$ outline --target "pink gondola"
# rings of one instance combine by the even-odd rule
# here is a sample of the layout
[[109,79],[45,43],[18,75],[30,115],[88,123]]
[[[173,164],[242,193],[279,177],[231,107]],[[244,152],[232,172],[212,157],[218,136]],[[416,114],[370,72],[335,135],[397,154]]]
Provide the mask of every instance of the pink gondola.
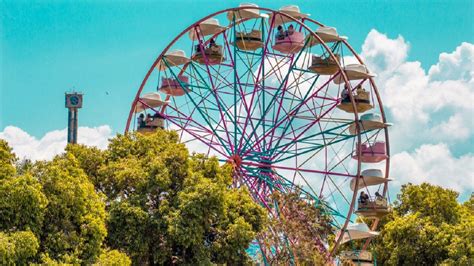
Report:
[[179,82],[177,79],[173,78],[169,78],[163,77],[161,87],[158,89],[162,92],[172,96],[181,96],[185,94],[189,90],[185,84],[189,84],[188,83],[189,80],[187,76],[179,76]]
[[287,54],[299,52],[303,47],[304,46],[305,38],[304,34],[301,32],[293,32],[292,34],[282,39],[277,39],[275,40],[275,44],[273,47],[274,50]]
[[[361,145],[361,155],[360,160],[365,163],[377,163],[382,161],[388,158],[388,156],[386,150],[386,143],[384,142],[376,142],[371,145],[372,144],[365,143]],[[358,155],[357,157],[358,152],[356,151],[351,158],[358,159]]]

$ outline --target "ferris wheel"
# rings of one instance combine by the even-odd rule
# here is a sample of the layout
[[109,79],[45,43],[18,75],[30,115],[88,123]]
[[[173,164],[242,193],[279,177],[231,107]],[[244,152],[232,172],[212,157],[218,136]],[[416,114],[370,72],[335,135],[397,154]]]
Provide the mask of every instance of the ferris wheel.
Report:
[[[271,201],[271,195],[276,191],[283,193],[298,191],[301,198],[324,209],[330,215],[335,241],[330,247],[326,238],[315,239],[314,244],[329,258],[336,257],[338,247],[343,243],[358,239],[369,239],[377,235],[376,229],[378,219],[388,212],[387,189],[389,178],[389,149],[388,128],[379,92],[374,80],[375,74],[370,72],[344,36],[340,35],[335,28],[324,25],[301,12],[297,6],[288,6],[275,10],[242,3],[239,7],[219,11],[197,21],[174,38],[153,63],[138,90],[132,104],[125,131],[149,132],[162,128],[176,130],[188,148],[219,158],[223,163],[231,163],[234,170],[234,186],[247,186],[255,201],[268,209],[270,215],[277,216],[280,211]],[[347,252],[337,256],[345,256],[351,260],[370,264],[374,258],[364,250]],[[365,224],[355,222],[358,216],[374,220],[370,228]],[[266,261],[271,260],[272,251],[260,248],[261,255]]]

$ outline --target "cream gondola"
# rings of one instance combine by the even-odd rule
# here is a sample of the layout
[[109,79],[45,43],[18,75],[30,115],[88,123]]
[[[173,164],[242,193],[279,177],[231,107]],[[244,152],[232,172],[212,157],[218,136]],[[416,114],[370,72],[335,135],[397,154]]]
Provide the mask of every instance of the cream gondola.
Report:
[[[348,225],[344,232],[340,231],[336,237],[336,240],[342,234],[341,244],[351,241],[355,240],[366,239],[375,237],[379,235],[379,232],[374,231],[370,230],[368,226],[364,223],[356,223]],[[349,261],[358,265],[362,265],[367,266],[372,265],[373,260],[371,252],[365,251],[343,251],[339,256],[340,259],[344,261]]]
[[[184,95],[186,90],[189,91],[187,87],[188,81],[188,77],[183,75],[179,75],[177,79],[173,77],[162,77],[161,84],[158,90],[168,95],[173,96],[180,96]],[[163,57],[157,65],[157,70],[164,71],[171,67],[174,67],[184,65],[190,62],[190,59],[186,55],[184,51],[180,50],[174,50],[164,55]]]
[[329,55],[325,57],[321,56],[312,55],[311,65],[308,68],[309,71],[322,75],[332,75],[336,73],[339,69],[338,63],[340,62],[340,56],[337,54],[335,54],[336,60],[334,59],[330,56]]
[[238,46],[237,47],[241,50],[252,51],[254,51],[262,47],[263,47],[264,43],[263,43],[261,31],[257,30],[252,30],[252,31],[248,33],[242,32],[238,32],[236,33],[235,42],[231,44]]
[[[356,223],[354,224],[348,225],[343,235],[341,242],[341,244],[354,240],[371,238],[379,235],[379,232],[371,231],[365,223]],[[336,238],[337,239],[341,233],[340,231],[338,235]]]
[[374,198],[370,199],[363,203],[364,202],[358,202],[358,206],[356,211],[355,212],[356,214],[364,217],[373,219],[377,218],[378,219],[384,216],[390,212],[390,209],[386,198]]
[[[348,64],[343,69],[346,74],[348,80],[358,80],[371,78],[376,76],[375,74],[371,73],[370,72],[365,65],[359,64]],[[334,83],[337,84],[341,84],[345,82],[344,78],[341,74],[337,74],[334,78]]]
[[[358,184],[357,189],[358,190],[365,187],[378,185],[383,184],[392,180],[393,179],[385,178],[381,170],[379,169],[367,169],[363,171],[362,171],[360,179]],[[356,180],[352,179],[350,183],[350,187],[353,192],[356,188],[355,186]]]
[[[370,92],[364,90],[360,84],[356,89],[356,93],[357,94],[353,95],[356,107],[356,109],[358,113],[362,113],[367,111],[373,108],[373,106],[370,101]],[[345,94],[344,93],[341,103],[336,107],[344,111],[350,113],[354,113],[355,111],[351,101],[348,94],[347,89],[343,89],[345,90]]]
[[[170,102],[166,101],[163,101],[159,93],[157,92],[151,92],[143,95],[139,100],[136,105],[135,109],[135,113],[140,113],[144,111],[149,110],[152,108],[156,110],[156,109],[166,105]],[[149,120],[145,119],[144,115],[142,114],[143,117],[142,122],[137,125],[137,131],[141,133],[152,132],[159,128],[164,129],[164,118],[158,113],[156,111],[154,116],[150,116]]]
[[[256,29],[253,29],[249,32],[235,32],[235,41],[231,44],[237,46],[240,50],[253,51],[263,47],[262,32]],[[232,22],[235,18],[235,21],[268,17],[268,15],[259,13],[258,5],[249,3],[240,4],[239,8],[245,8],[234,11],[228,11],[227,16],[228,20]],[[249,9],[245,9],[246,6]]]
[[[379,129],[383,129],[384,128],[393,125],[390,123],[384,123],[381,115],[374,113],[370,113],[366,114],[363,114],[360,118],[358,124],[359,122],[360,131],[363,132],[371,130]],[[349,126],[349,132],[353,135],[357,134],[356,129],[356,121]]]
[[[356,209],[355,213],[361,216],[368,218],[380,218],[390,212],[390,208],[386,199],[381,197],[375,197],[375,198],[367,200],[363,202],[359,198],[357,210]],[[362,172],[357,188],[360,189],[366,187],[380,185],[392,180],[385,177],[380,169],[367,169]],[[356,179],[352,179],[350,183],[351,190],[355,190]]]
[[189,36],[191,40],[198,40],[202,43],[195,45],[194,53],[191,59],[192,60],[200,64],[207,65],[214,65],[222,63],[224,60],[223,51],[223,47],[214,43],[210,42],[208,47],[203,46],[203,37],[217,34],[223,31],[225,27],[220,26],[218,20],[214,18],[209,18],[202,22],[196,27],[189,31]]
[[223,47],[220,45],[212,45],[208,47],[205,48],[200,45],[196,45],[195,48],[195,52],[192,58],[192,60],[199,63],[199,64],[206,65],[216,65],[222,63],[224,60],[223,51]]
[[[347,40],[347,37],[338,35],[336,28],[330,27],[319,27],[315,32],[315,33],[322,41],[326,43],[330,43],[345,40]],[[307,37],[308,41],[308,45],[311,46],[317,45],[321,43],[318,38],[317,38],[312,35],[308,35]]]

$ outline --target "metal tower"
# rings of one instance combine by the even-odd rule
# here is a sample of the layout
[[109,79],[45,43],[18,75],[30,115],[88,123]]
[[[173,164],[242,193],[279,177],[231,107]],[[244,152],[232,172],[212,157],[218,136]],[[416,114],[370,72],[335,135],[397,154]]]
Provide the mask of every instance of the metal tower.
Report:
[[66,93],[65,96],[65,107],[68,108],[68,143],[76,144],[77,142],[78,120],[78,109],[82,107],[83,98],[83,94],[81,93],[74,92],[70,93]]

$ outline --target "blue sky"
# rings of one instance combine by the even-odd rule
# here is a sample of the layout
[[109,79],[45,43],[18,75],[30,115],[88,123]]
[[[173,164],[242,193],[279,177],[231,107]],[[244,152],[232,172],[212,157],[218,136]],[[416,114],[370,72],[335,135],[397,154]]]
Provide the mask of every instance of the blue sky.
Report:
[[[211,12],[238,5],[240,1],[132,1],[61,1],[1,1],[1,99],[1,110],[0,130],[9,125],[16,125],[37,138],[49,131],[66,127],[66,114],[63,92],[74,88],[85,93],[85,107],[80,112],[80,124],[87,126],[110,125],[114,131],[122,132],[131,100],[145,73],[160,51],[182,30],[195,21]],[[318,20],[338,28],[340,32],[348,36],[353,47],[360,48],[369,31],[373,28],[394,38],[400,34],[411,44],[409,59],[420,61],[425,68],[437,62],[440,53],[451,51],[463,41],[474,43],[474,27],[471,17],[474,10],[471,1],[253,1],[262,6],[276,8],[288,4],[295,4]]]
[[[2,0],[0,6],[0,137],[8,140],[17,154],[37,158],[45,158],[64,149],[67,112],[64,106],[64,92],[74,89],[84,93],[84,108],[79,112],[80,136],[89,138],[83,142],[105,148],[107,137],[123,131],[131,102],[144,76],[155,59],[170,41],[193,22],[213,12],[236,6],[245,1],[116,1],[44,1]],[[369,67],[379,74],[376,81],[381,91],[389,117],[395,125],[390,131],[392,147],[392,174],[400,179],[395,187],[407,182],[430,182],[462,191],[465,199],[474,189],[473,121],[474,83],[474,1],[400,1],[296,1],[252,1],[260,6],[274,9],[291,4],[298,5],[304,13],[310,13],[312,18],[337,28],[340,34],[348,36],[351,44],[363,57]],[[386,66],[379,66],[381,57]]]

